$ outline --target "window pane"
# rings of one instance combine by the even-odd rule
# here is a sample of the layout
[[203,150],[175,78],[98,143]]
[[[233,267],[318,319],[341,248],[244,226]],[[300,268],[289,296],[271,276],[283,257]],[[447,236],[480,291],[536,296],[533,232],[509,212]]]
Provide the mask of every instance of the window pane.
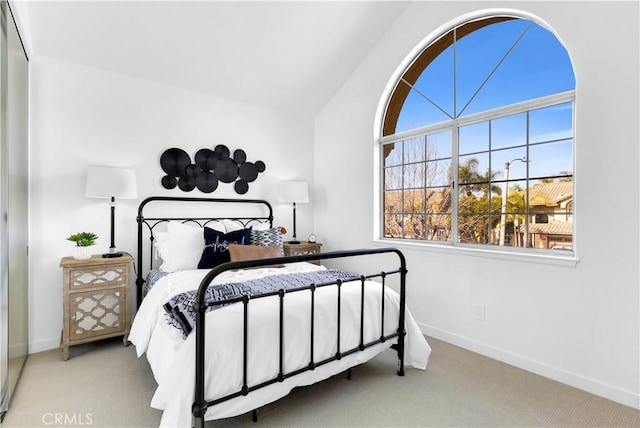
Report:
[[465,126],[459,128],[459,154],[463,155],[487,151],[489,150],[489,121]]
[[423,188],[425,185],[425,162],[420,163],[407,165],[404,168],[403,189],[410,189]]
[[435,241],[451,241],[451,234],[450,215],[437,215],[427,215],[426,218],[425,239]]
[[463,156],[459,158],[459,166],[458,170],[460,187],[460,191],[463,191],[463,186],[468,186],[464,190],[467,192],[473,192],[482,191],[481,187],[475,186],[480,183],[488,182],[489,168],[489,156],[488,152],[483,154],[476,154],[472,156]]
[[450,172],[451,168],[451,159],[444,159],[436,161],[427,162],[426,167],[426,187],[432,187],[436,186],[440,187],[443,186],[448,187],[451,182]]
[[532,162],[525,162],[527,153],[526,147],[522,147],[518,148],[496,151],[492,153],[492,165],[497,174],[496,176],[501,180],[509,179],[510,180],[522,179],[527,177],[527,165]]
[[384,194],[384,213],[401,213],[401,199],[402,195],[401,191],[385,191]]
[[[401,109],[396,127],[396,133],[397,133],[449,120],[449,117],[416,91],[411,89]],[[401,85],[406,85],[403,81]]]
[[529,131],[530,135],[529,139],[530,143],[549,141],[560,139],[572,138],[573,134],[572,125],[572,103],[565,103],[558,105],[549,107],[542,109],[534,110],[529,113],[529,119],[530,127]]
[[[522,38],[492,76],[462,115],[467,115],[568,90],[575,88],[575,80],[572,67],[567,52],[552,33],[535,23]],[[496,24],[496,27],[506,24]]]
[[451,189],[448,187],[444,188],[429,189],[426,193],[427,197],[426,208],[427,213],[432,213],[445,214],[450,212],[451,208]]
[[417,190],[405,190],[403,193],[403,209],[405,213],[425,213],[425,196],[424,189],[419,189]]
[[394,214],[384,214],[384,236],[390,238],[403,238],[402,229],[402,215]]
[[402,162],[403,146],[402,142],[393,143],[387,144],[383,146],[383,164],[385,167],[390,166],[400,165]]
[[391,167],[385,169],[385,190],[397,190],[402,188],[402,176],[403,166],[397,167]]
[[444,186],[448,187],[452,182],[451,171],[451,131],[447,131],[439,133],[427,135],[427,159],[432,161],[427,163],[426,176],[426,184],[428,187],[439,186]]
[[488,214],[473,214],[461,213],[459,216],[459,243],[482,244],[486,244],[490,243],[490,236],[488,227],[489,223],[489,218]]
[[522,114],[512,115],[497,119],[491,120],[491,147],[493,150],[501,148],[506,148],[527,144],[527,118],[526,113],[520,113]]
[[453,46],[449,46],[446,50],[436,57],[422,73],[413,87],[419,91],[430,99],[449,115],[448,120],[454,117],[453,101],[454,87],[453,81],[454,71],[454,51]]
[[419,162],[425,160],[425,137],[420,137],[404,141],[404,162],[407,163]]
[[[459,40],[456,46],[456,59],[457,85],[456,89],[457,99],[457,116],[473,95],[480,87],[517,39],[521,32],[525,29],[529,22],[525,20],[511,20],[490,25],[477,30]],[[485,108],[479,107],[476,112]],[[466,110],[463,114],[470,114]]]
[[404,227],[404,232],[405,238],[412,239],[425,239],[426,233],[426,216],[422,214],[409,214],[405,216]]
[[445,131],[435,134],[431,134],[427,136],[427,159],[432,160],[436,159],[440,159],[451,158],[451,131]]
[[529,157],[531,161],[529,164],[529,173],[531,178],[536,178],[560,175],[571,175],[573,168],[572,139],[558,142],[540,144],[531,146],[529,150]]
[[[513,221],[515,217],[519,217],[519,223],[523,225],[527,211],[525,198],[526,198],[527,180],[521,180],[519,181],[509,181],[506,193],[504,191],[504,183],[501,183],[502,193],[501,191],[500,199],[502,202],[502,194],[506,195],[507,202],[506,211],[510,216],[516,216],[513,218],[508,218],[507,221],[509,222]],[[501,208],[499,212],[503,212]]]

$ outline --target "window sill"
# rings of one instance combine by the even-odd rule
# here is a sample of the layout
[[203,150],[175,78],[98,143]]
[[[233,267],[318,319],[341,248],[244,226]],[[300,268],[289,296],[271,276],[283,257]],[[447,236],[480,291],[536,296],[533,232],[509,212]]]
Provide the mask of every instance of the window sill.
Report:
[[443,244],[420,242],[412,242],[404,240],[384,239],[373,239],[373,245],[378,246],[390,246],[395,247],[401,250],[406,249],[422,251],[435,252],[443,254],[451,254],[469,256],[484,257],[498,260],[502,260],[543,264],[570,267],[575,267],[578,263],[578,259],[573,253],[567,254],[558,253],[531,249],[525,251],[510,248],[506,249],[480,248],[473,246]]

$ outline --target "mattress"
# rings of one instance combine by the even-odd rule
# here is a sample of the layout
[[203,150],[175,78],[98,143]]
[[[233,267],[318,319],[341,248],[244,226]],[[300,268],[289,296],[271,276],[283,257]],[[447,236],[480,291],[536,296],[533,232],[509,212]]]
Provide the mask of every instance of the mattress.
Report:
[[[209,270],[190,270],[175,272],[160,278],[147,294],[135,317],[129,337],[139,356],[146,355],[158,385],[150,405],[163,411],[161,426],[191,426],[194,389],[195,334],[191,334],[184,340],[181,331],[169,324],[162,306],[172,297],[196,288]],[[206,347],[205,396],[211,400],[239,390],[242,385],[242,370],[243,304],[234,304],[206,314],[207,343]],[[393,344],[396,339],[373,346],[312,370],[209,408],[205,416],[207,420],[230,417],[245,413],[283,397],[296,386],[309,385],[367,361]],[[248,386],[255,385],[277,376],[279,363],[278,326],[278,296],[251,300],[249,307]],[[285,373],[307,366],[310,359],[310,291],[287,293],[284,306]],[[336,286],[316,289],[314,348],[314,360],[318,361],[335,355],[337,350],[337,295]],[[360,281],[342,285],[340,350],[346,350],[358,345],[360,338]],[[405,365],[425,370],[431,349],[408,310],[405,318]],[[307,272],[325,268],[311,263],[303,262],[287,264],[282,268],[266,268],[225,272],[215,278],[213,284],[220,284],[284,273]],[[382,292],[381,284],[366,282],[364,342],[380,338],[380,307]],[[390,334],[397,330],[399,295],[389,287],[385,287],[385,334]]]

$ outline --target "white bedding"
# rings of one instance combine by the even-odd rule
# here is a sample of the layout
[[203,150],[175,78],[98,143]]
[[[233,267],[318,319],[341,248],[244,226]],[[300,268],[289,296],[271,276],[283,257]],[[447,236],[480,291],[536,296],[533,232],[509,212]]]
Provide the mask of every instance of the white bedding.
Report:
[[[181,332],[167,323],[162,305],[170,298],[185,291],[196,289],[208,270],[187,270],[173,273],[160,279],[144,299],[133,322],[128,340],[135,344],[138,357],[146,353],[158,386],[151,403],[152,407],[163,410],[161,427],[189,427],[192,421],[191,408],[194,395],[195,338],[193,334],[182,340]],[[205,396],[209,400],[238,391],[242,386],[242,352],[243,304],[235,304],[207,313],[206,377]],[[207,420],[230,417],[245,413],[287,395],[296,386],[309,385],[364,362],[395,343],[395,339],[371,347],[299,375],[209,408],[205,416]],[[252,386],[277,376],[279,371],[279,354],[278,335],[279,315],[277,296],[252,300],[249,305],[249,340],[248,385]],[[285,352],[284,373],[308,366],[310,358],[310,291],[287,293],[285,297]],[[336,287],[326,287],[316,290],[315,303],[314,361],[318,362],[337,353],[336,337],[337,321]],[[342,285],[341,310],[341,352],[359,345],[360,305],[360,281]],[[410,313],[406,311],[405,365],[425,370],[431,350]],[[225,272],[214,279],[214,284],[240,281],[267,275],[325,269],[309,262],[287,264],[283,269],[269,268]],[[365,342],[380,338],[380,284],[367,284],[365,294]],[[387,286],[385,292],[385,336],[397,330],[399,295]]]

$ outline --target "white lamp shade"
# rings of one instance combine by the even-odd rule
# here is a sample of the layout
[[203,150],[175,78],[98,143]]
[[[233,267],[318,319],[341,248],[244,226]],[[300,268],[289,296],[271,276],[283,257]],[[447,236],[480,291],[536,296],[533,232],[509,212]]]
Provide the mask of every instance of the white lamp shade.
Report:
[[92,198],[106,198],[133,199],[137,198],[137,183],[135,170],[127,168],[111,167],[93,166],[88,169],[85,196]]
[[308,187],[306,182],[293,181],[289,182],[284,182],[280,183],[279,196],[279,202],[288,203],[305,203],[309,202]]

